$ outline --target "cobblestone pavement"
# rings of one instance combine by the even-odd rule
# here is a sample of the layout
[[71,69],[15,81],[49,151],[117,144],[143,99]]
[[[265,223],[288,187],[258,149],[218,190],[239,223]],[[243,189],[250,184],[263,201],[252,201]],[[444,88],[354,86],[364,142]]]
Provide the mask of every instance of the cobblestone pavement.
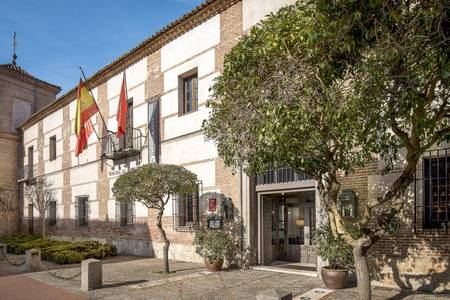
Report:
[[[162,260],[137,257],[116,257],[108,259],[103,262],[103,288],[85,293],[80,291],[80,278],[78,277],[73,280],[65,280],[56,278],[45,271],[23,274],[19,276],[51,285],[54,289],[65,290],[68,294],[90,299],[256,299],[256,294],[263,290],[273,288],[292,292],[296,299],[300,299],[302,294],[318,287],[323,287],[320,279],[306,276],[255,270],[233,270],[214,273],[206,273],[203,264],[174,261],[170,261],[171,273],[167,275],[161,274]],[[413,300],[442,299],[450,299],[449,295],[410,294],[391,289],[375,288],[373,300],[384,299],[398,300],[403,299]],[[60,276],[70,277],[79,271],[80,265],[60,266],[45,262],[45,266]],[[333,292],[321,299],[328,300],[340,300],[357,299],[357,292],[354,287]],[[0,277],[3,272],[11,271],[12,267],[5,267],[5,262],[0,262]],[[3,279],[16,276],[5,276],[0,278],[0,287]],[[15,272],[24,273],[24,268],[19,272],[15,266]],[[34,298],[21,298],[25,299],[36,299]]]

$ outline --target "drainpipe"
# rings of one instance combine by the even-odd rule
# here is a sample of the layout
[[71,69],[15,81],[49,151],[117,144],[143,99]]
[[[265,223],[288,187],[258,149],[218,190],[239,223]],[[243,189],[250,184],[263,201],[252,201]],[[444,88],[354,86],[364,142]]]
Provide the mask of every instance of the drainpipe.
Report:
[[240,221],[241,225],[240,232],[240,263],[242,269],[243,267],[243,261],[244,237],[244,233],[243,214],[243,190],[242,181],[243,183],[242,174],[242,167],[239,167],[238,180],[239,183],[238,196],[240,203]]

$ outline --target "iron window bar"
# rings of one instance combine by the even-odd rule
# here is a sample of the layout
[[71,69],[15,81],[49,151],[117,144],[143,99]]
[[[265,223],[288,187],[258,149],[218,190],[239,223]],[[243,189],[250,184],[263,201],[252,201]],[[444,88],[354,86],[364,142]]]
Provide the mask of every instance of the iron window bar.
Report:
[[[176,195],[172,197],[173,223],[173,227],[175,231],[185,232],[194,231],[200,228],[200,197],[203,193],[203,186],[202,181],[197,181],[198,188],[196,192],[191,195]],[[190,215],[188,217],[188,211]]]
[[413,220],[415,233],[424,233],[449,234],[450,220],[450,155],[450,148],[440,148],[442,149],[427,150],[424,154],[414,176],[414,211]]
[[309,175],[304,172],[300,171],[296,171],[292,168],[288,167],[283,167],[281,168],[268,170],[256,176],[256,185],[274,184],[294,182],[300,181],[313,180],[312,176]]

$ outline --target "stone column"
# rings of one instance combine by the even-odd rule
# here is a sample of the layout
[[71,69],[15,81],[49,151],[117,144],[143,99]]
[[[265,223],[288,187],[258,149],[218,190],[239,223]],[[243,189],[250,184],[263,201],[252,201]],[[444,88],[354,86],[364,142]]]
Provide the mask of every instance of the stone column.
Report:
[[0,261],[4,260],[6,255],[7,249],[5,244],[0,244]]
[[81,289],[84,291],[88,291],[101,288],[102,286],[102,261],[95,259],[89,259],[81,261]]
[[40,250],[34,249],[29,249],[31,250],[26,250],[25,255],[25,262],[28,270],[33,271],[37,271],[41,270],[41,254]]

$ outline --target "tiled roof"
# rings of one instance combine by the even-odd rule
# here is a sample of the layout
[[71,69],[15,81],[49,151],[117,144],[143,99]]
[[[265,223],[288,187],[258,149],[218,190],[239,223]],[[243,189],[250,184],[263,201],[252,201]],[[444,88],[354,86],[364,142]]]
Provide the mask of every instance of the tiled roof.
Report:
[[47,82],[39,79],[35,77],[29,73],[21,67],[17,65],[11,64],[1,64],[0,67],[1,68],[5,69],[10,70],[19,74],[25,77],[38,82],[58,90],[58,93],[61,89],[60,87]]

